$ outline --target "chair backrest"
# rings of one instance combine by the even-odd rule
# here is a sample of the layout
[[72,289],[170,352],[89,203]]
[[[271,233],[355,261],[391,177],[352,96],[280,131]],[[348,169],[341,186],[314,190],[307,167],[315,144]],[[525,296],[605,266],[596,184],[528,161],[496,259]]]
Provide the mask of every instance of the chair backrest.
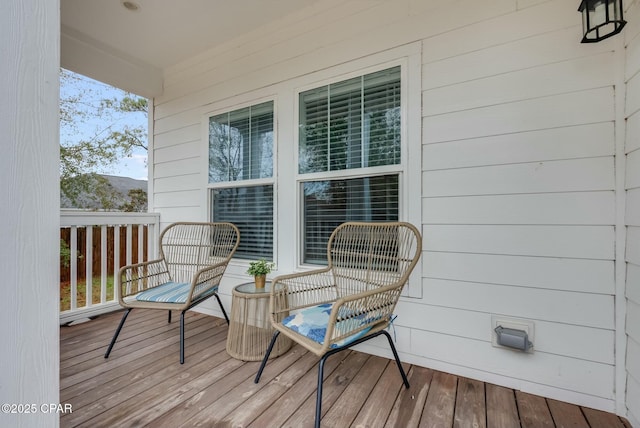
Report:
[[195,272],[207,266],[230,260],[238,247],[240,234],[236,226],[231,223],[206,223],[183,222],[170,224],[160,235],[160,246],[161,256],[165,261],[173,282],[190,282]]
[[382,222],[378,223],[356,222],[348,222],[342,224],[335,229],[329,240],[327,249],[328,265],[332,270],[337,288],[338,297],[371,290],[397,282],[402,288],[408,280],[410,273],[416,265],[421,254],[421,235],[412,224],[403,222]]

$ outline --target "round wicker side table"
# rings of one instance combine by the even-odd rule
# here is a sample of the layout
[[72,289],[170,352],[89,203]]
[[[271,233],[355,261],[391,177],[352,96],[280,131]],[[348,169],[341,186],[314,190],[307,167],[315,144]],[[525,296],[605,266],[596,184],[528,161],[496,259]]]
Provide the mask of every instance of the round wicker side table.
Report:
[[[269,305],[271,282],[267,281],[264,289],[256,289],[254,282],[243,283],[232,289],[232,306],[226,348],[227,352],[231,357],[245,361],[258,361],[262,360],[274,333],[269,316]],[[270,358],[279,356],[290,349],[292,341],[280,334],[271,353]]]

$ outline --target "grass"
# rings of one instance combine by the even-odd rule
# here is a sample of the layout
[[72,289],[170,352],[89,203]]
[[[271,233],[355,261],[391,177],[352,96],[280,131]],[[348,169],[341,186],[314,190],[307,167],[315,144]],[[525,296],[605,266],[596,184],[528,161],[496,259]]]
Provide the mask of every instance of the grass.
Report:
[[[60,311],[65,311],[71,309],[71,286],[70,281],[60,282]],[[78,308],[86,306],[86,282],[84,278],[77,281],[77,291],[76,295]],[[92,280],[92,303],[95,304],[100,303],[101,289],[101,277],[94,277]],[[107,301],[114,299],[114,277],[112,275],[107,277]]]

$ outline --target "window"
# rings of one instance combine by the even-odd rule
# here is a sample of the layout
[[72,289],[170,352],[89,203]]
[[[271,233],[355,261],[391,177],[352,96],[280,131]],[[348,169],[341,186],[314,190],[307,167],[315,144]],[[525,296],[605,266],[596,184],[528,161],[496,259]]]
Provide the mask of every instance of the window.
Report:
[[401,160],[401,70],[398,66],[299,93],[299,132],[298,169],[302,187],[303,235],[303,263],[326,264],[326,243],[335,227],[345,221],[397,221],[399,217],[399,176],[402,171]]
[[210,215],[213,221],[228,221],[233,223],[239,228],[242,238],[234,257],[248,259],[265,258],[271,260],[273,256],[273,183],[274,113],[273,101],[267,102],[209,117],[209,163],[208,174],[211,206]]
[[273,173],[273,101],[214,116],[209,118],[209,183],[226,182],[271,177]]

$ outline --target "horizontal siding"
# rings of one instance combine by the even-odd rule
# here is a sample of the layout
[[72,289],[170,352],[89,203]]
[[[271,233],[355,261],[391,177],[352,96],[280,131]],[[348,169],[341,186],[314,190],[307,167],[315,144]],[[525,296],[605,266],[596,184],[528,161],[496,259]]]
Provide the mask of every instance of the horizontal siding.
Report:
[[424,145],[422,157],[423,169],[427,170],[457,168],[560,160],[606,156],[612,156],[614,152],[614,129],[612,121],[600,123],[531,131],[485,137],[473,138],[442,143]]
[[[537,321],[535,325],[535,335],[533,339],[536,353],[540,352],[576,358],[606,364],[613,364],[614,359],[613,346],[614,335],[612,331],[557,322]],[[406,327],[487,342],[491,343],[491,316],[496,313],[480,311],[478,307],[473,310],[455,309],[433,305],[425,305],[408,301],[402,303],[397,322],[402,322]],[[571,337],[572,341],[567,341],[566,337]]]
[[202,134],[202,126],[200,122],[196,124],[176,129],[159,134],[154,135],[154,149],[161,149],[194,141],[200,141]]
[[[606,52],[598,55],[580,58],[511,72],[472,80],[425,91],[423,95],[423,115],[428,116],[537,98],[565,93],[569,93],[606,86],[612,81],[612,71],[610,65],[613,61],[614,52]],[[470,93],[475,95],[469,98]]]
[[[605,42],[591,46],[583,45],[576,45],[575,40],[582,37],[580,24],[566,28],[562,28],[556,31],[544,32],[534,36],[512,40],[496,40],[494,45],[466,53],[445,58],[435,62],[428,62],[423,69],[423,90],[446,86],[457,83],[524,70],[532,69],[573,60],[597,53],[606,53],[612,51],[611,46]],[[431,45],[425,45],[425,52],[432,54]],[[427,61],[432,57],[424,56]]]
[[[537,7],[506,13],[516,5],[513,1],[505,7],[505,12],[498,14],[492,19],[483,20],[456,27],[454,31],[441,31],[423,41],[425,55],[423,59],[425,63],[433,63],[453,58],[474,52],[478,53],[479,62],[484,62],[484,52],[489,52],[489,59],[493,60],[490,53],[492,48],[515,43],[542,35],[559,31],[573,26],[579,35],[580,20],[576,18],[576,8],[574,4],[561,0],[552,0],[541,4]],[[498,3],[490,1],[473,1],[476,6],[473,11],[478,8],[486,8],[489,4]],[[494,73],[499,74],[508,59],[502,58],[497,64]],[[461,6],[457,12],[466,17],[463,2],[458,2]],[[547,45],[550,50],[558,37],[554,37],[554,42]],[[540,57],[539,52],[533,52],[533,57]],[[438,25],[448,24],[445,20]],[[449,18],[461,22],[465,23],[459,19]],[[521,61],[530,61],[521,57]],[[507,71],[512,70],[507,66]]]
[[184,159],[168,161],[164,163],[159,163],[155,165],[154,176],[158,179],[164,179],[181,175],[190,174],[194,171],[198,171],[202,169],[202,165],[203,163],[201,157]]
[[422,248],[427,251],[438,251],[493,254],[575,258],[609,260],[614,260],[614,231],[612,226],[532,226],[466,225],[428,225],[423,227],[423,235],[425,242]]
[[626,295],[628,299],[635,303],[640,304],[640,286],[633,286],[640,284],[640,264],[631,263],[627,263],[627,279],[629,286],[626,290]]
[[614,120],[613,97],[613,87],[607,87],[572,93],[550,96],[456,112],[425,117],[423,121],[423,143],[432,143],[536,130],[610,121]]
[[423,197],[527,193],[562,192],[614,190],[614,163],[612,157],[596,158],[576,159],[557,161],[538,162],[458,169],[427,171],[423,172]]
[[202,193],[199,191],[190,190],[192,191],[165,192],[157,194],[154,202],[156,207],[160,209],[167,207],[179,206],[184,207],[199,207],[201,203]]
[[636,74],[627,81],[627,96],[625,100],[626,102],[626,111],[630,113],[636,113],[640,108],[640,75]]
[[640,188],[635,188],[633,189],[627,190],[626,209],[626,213],[625,217],[627,226],[640,227],[640,215],[637,214],[640,213]]
[[[425,279],[423,285],[425,293],[431,305],[491,313],[518,318],[525,318],[600,328],[612,329],[614,317],[612,296],[520,287],[505,286],[501,285],[431,279]],[[578,311],[567,310],[566,307],[572,305],[581,309]],[[491,332],[489,327],[486,332]]]
[[[442,361],[460,366],[473,368],[477,367],[479,361],[487,361],[483,368],[488,371],[504,376],[557,387],[563,389],[578,390],[583,393],[609,399],[613,398],[613,369],[611,365],[603,364],[550,354],[543,353],[527,354],[508,351],[490,346],[484,341],[471,340],[464,338],[414,329],[411,332],[411,352],[420,355],[429,355],[430,359]],[[559,377],[556,373],[563,373]],[[549,367],[555,368],[550,371]]]
[[158,163],[168,162],[190,158],[200,158],[202,151],[202,149],[200,141],[192,141],[177,145],[171,146],[163,148],[159,148],[154,151],[154,161]]
[[628,164],[632,167],[626,169],[626,185],[627,189],[640,188],[640,168],[632,168],[636,165],[640,165],[640,150],[636,150],[627,154],[627,160]]
[[626,258],[629,263],[636,265],[640,265],[640,227],[629,226],[627,230],[627,241]]
[[183,171],[182,174],[164,178],[156,178],[154,181],[154,192],[158,193],[184,191],[192,190],[202,188],[203,184],[201,174],[194,173],[192,171]]
[[[559,26],[541,34],[529,35],[536,14],[561,5],[553,1],[534,5],[515,14],[495,19],[501,32],[515,31],[520,35],[484,43],[482,30],[493,33],[481,23],[423,42],[423,136],[422,211],[424,244],[423,293],[426,306],[411,313],[410,319],[430,318],[428,323],[411,323],[411,352],[435,360],[472,368],[478,360],[486,370],[526,382],[533,382],[607,399],[614,398],[615,382],[615,193],[614,72],[615,52],[610,42],[589,48],[578,43],[580,27]],[[535,324],[535,353],[527,356],[490,346],[491,315],[529,319]],[[518,21],[526,15],[530,21]],[[507,18],[518,24],[506,24]]]
[[614,261],[569,258],[543,257],[485,254],[458,252],[437,252],[427,251],[423,254],[422,265],[422,277],[429,278],[475,282],[522,287],[543,288],[547,289],[599,294],[614,294]]
[[[257,95],[276,99],[276,111],[287,116],[278,119],[278,153],[282,177],[294,177],[287,165],[296,146],[293,118],[295,91],[330,69],[340,76],[355,59],[362,67],[375,66],[392,50],[416,45],[422,48],[422,70],[416,81],[422,85],[421,143],[422,175],[408,178],[422,183],[419,208],[424,240],[421,268],[423,299],[402,298],[396,323],[398,347],[404,355],[422,361],[439,361],[440,367],[496,382],[557,391],[563,398],[592,403],[587,397],[598,397],[599,406],[613,408],[615,371],[614,326],[615,135],[614,79],[617,44],[613,38],[591,46],[579,44],[581,26],[575,4],[561,0],[461,0],[457,2],[326,0],[166,70],[165,93],[155,101],[154,200],[164,222],[200,218],[206,211],[206,142],[202,138],[204,114],[217,108],[250,104]],[[491,314],[530,319],[535,323],[535,353],[524,355],[491,346]],[[288,224],[278,224],[278,238],[296,246]],[[630,118],[627,132],[640,134],[640,125]],[[293,191],[290,183],[276,182],[279,191]],[[626,216],[636,215],[633,203]]]
[[613,191],[597,192],[545,193],[526,195],[521,194],[453,197],[435,197],[423,199],[423,223],[428,224],[507,224],[511,225],[520,224],[559,225],[610,225],[614,222],[615,210],[615,196]]

